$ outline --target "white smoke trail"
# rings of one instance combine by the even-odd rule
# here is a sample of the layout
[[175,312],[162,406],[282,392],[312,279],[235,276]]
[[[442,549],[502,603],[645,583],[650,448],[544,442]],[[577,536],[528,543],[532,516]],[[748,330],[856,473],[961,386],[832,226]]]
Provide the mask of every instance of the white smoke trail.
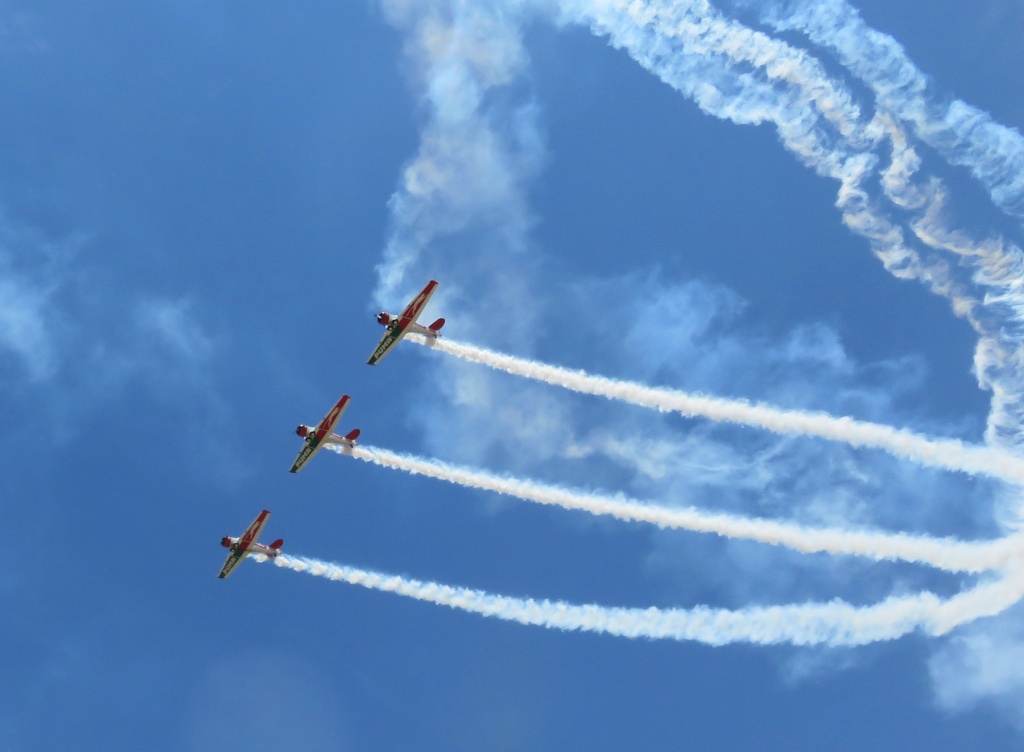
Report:
[[[459,209],[461,220],[447,225],[446,233],[463,225],[470,214],[490,214],[490,202],[466,201],[465,196],[491,195],[477,184],[504,185],[509,181],[493,179],[513,172],[515,161],[472,158],[471,164],[499,165],[484,181],[470,180],[462,163],[458,180],[439,168],[467,151],[463,115],[477,122],[480,86],[507,83],[522,68],[525,57],[518,37],[522,11],[531,6],[555,8],[562,19],[590,27],[713,115],[740,123],[772,122],[787,149],[819,173],[840,181],[838,205],[848,226],[868,239],[887,269],[898,277],[920,279],[934,292],[949,298],[956,313],[965,317],[982,337],[974,360],[980,384],[994,393],[987,437],[991,444],[1019,435],[1019,416],[1024,410],[1024,351],[1006,330],[1022,328],[1024,305],[1017,282],[1024,273],[1020,251],[999,241],[974,241],[950,230],[942,220],[943,188],[933,179],[924,190],[909,184],[920,164],[898,124],[883,111],[867,122],[847,89],[830,78],[812,55],[725,17],[704,0],[665,3],[618,0],[560,0],[505,3],[508,13],[496,13],[472,3],[455,5],[438,15],[443,2],[424,10],[421,4],[390,0],[389,12],[416,33],[429,86],[437,133],[425,134],[425,143],[461,143],[461,148],[444,148],[423,159],[430,168],[407,173],[446,176],[439,184],[456,191],[409,191],[419,209],[407,215],[397,211],[407,203],[396,195],[396,232],[404,233],[427,217],[437,217],[448,203]],[[926,245],[968,259],[977,271],[975,281],[987,288],[982,298],[957,279],[957,266],[935,257],[925,258],[909,247],[902,230],[888,219],[872,201],[864,185],[880,161],[876,152],[885,138],[893,143],[892,164],[883,177],[886,194],[900,209],[915,212],[914,233]],[[393,287],[414,252],[394,237],[381,270],[384,287]],[[451,85],[434,85],[456,74],[462,89],[475,93],[453,101]],[[517,207],[509,216],[522,217],[522,204],[502,192],[494,204]],[[421,245],[437,233],[420,229],[408,233]],[[420,204],[428,199],[439,204],[426,212]],[[524,223],[516,221],[513,236],[521,236]],[[430,23],[411,23],[423,11]],[[436,20],[450,12],[449,20],[439,27]]]
[[1024,138],[1019,131],[995,122],[989,114],[958,99],[951,100],[934,96],[930,82],[907,56],[903,48],[895,39],[868,26],[857,11],[843,0],[814,0],[769,5],[762,18],[778,31],[801,31],[813,42],[834,52],[840,63],[870,86],[879,103],[911,125],[916,135],[953,164],[966,167],[989,192],[994,202],[1006,213],[1024,220]]
[[571,604],[557,601],[513,598],[467,588],[454,587],[283,554],[272,559],[277,566],[330,579],[503,620],[561,630],[594,632],[632,638],[670,639],[700,642],[716,646],[733,643],[853,646],[897,638],[917,630],[929,635],[943,635],[957,626],[1003,611],[1024,597],[1024,576],[1019,570],[945,600],[928,591],[911,596],[889,598],[873,606],[859,607],[840,601],[729,610],[700,606],[690,609],[624,608]]
[[[496,207],[512,207],[501,213],[508,226],[497,234],[521,242],[527,223],[518,185],[537,168],[537,148],[518,151],[493,135],[483,90],[510,82],[526,66],[520,28],[530,8],[553,8],[562,20],[589,26],[711,114],[738,123],[773,123],[785,147],[818,173],[840,181],[838,202],[845,224],[867,239],[888,270],[897,277],[919,279],[933,292],[948,298],[955,312],[968,320],[981,337],[974,362],[980,385],[994,394],[987,438],[992,445],[1008,438],[1024,440],[1019,418],[1024,409],[1024,352],[1007,330],[1022,328],[1024,305],[1016,283],[1024,271],[1019,250],[998,240],[976,241],[950,231],[943,219],[944,188],[932,178],[923,189],[909,184],[919,170],[919,161],[897,122],[883,110],[867,121],[846,87],[829,77],[820,62],[807,52],[725,17],[705,0],[637,2],[633,0],[507,0],[500,9],[484,4],[388,0],[385,4],[391,20],[411,33],[432,114],[419,157],[406,173],[405,188],[392,199],[395,228],[382,265],[378,298],[391,296],[405,268],[435,236],[464,229],[473,217],[494,216]],[[892,162],[883,179],[887,199],[918,218],[911,224],[915,237],[929,247],[968,259],[985,294],[974,293],[959,266],[933,254],[922,255],[910,247],[902,229],[886,217],[865,187],[877,168],[885,139],[892,141]],[[532,135],[522,143],[537,143]]]
[[[891,37],[869,27],[855,10],[842,0],[823,0],[810,3],[800,1],[779,5],[772,2],[762,18],[779,31],[800,30],[813,42],[831,50],[842,64],[871,87],[878,104],[902,122],[909,123],[915,134],[952,164],[967,167],[989,193],[994,203],[1009,215],[1024,219],[1024,139],[1019,132],[995,122],[988,114],[964,102],[935,96],[926,77],[907,57],[902,47]],[[993,399],[986,437],[990,444],[1009,442],[1024,446],[1024,357],[1020,336],[1024,329],[1024,299],[1019,282],[1024,276],[1024,254],[1016,244],[997,238],[977,240],[952,229],[943,216],[949,192],[934,178],[911,207],[902,201],[915,191],[886,182],[886,194],[898,204],[917,211],[912,227],[915,236],[930,247],[953,254],[976,270],[973,281],[986,289],[983,301],[960,294],[953,304],[982,336],[975,355],[975,369],[981,386],[992,391]],[[893,138],[894,151],[899,151],[901,136]]]
[[880,560],[897,560],[927,565],[952,572],[978,572],[1005,567],[1024,558],[1024,536],[1015,536],[989,542],[969,542],[881,532],[807,527],[796,524],[707,512],[692,507],[676,508],[646,503],[620,495],[607,496],[494,474],[434,460],[395,453],[374,447],[348,447],[329,445],[332,450],[374,464],[463,486],[511,496],[524,500],[670,528],[701,532],[783,546],[805,553],[823,553],[860,556]]
[[[545,149],[538,125],[539,111],[532,99],[515,89],[530,60],[522,41],[524,23],[515,2],[452,2],[448,0],[380,0],[385,16],[403,34],[409,70],[424,118],[417,153],[402,171],[400,183],[388,202],[391,228],[378,271],[376,302],[385,309],[401,300],[407,302],[412,285],[422,286],[421,277],[434,276],[442,265],[450,274],[441,295],[459,297],[458,286],[450,283],[457,268],[460,283],[474,290],[468,305],[481,298],[493,302],[522,296],[529,282],[522,278],[520,257],[529,245],[527,237],[533,222],[526,198],[526,183],[541,169]],[[491,254],[485,275],[474,271],[479,244],[459,241],[485,234]],[[526,313],[522,320],[505,322],[511,331],[529,331],[531,314]],[[469,256],[472,264],[459,264],[461,255]]]
[[[633,2],[629,0],[557,0],[563,19],[589,27],[713,116],[741,124],[773,123],[785,148],[818,173],[840,181],[837,206],[847,227],[864,237],[890,273],[899,278],[920,280],[935,294],[948,298],[956,315],[964,317],[981,337],[974,360],[980,386],[994,395],[986,436],[990,445],[1009,441],[1024,445],[1024,387],[1024,351],[1018,334],[1024,330],[1024,301],[1018,281],[1024,276],[1024,256],[1018,247],[999,239],[976,240],[950,230],[943,211],[947,192],[939,179],[918,177],[921,187],[910,184],[921,164],[900,126],[883,105],[870,122],[863,121],[847,90],[827,76],[821,64],[808,53],[723,16],[705,0]],[[870,196],[867,186],[878,165],[884,138],[892,142],[892,164],[882,177],[885,197],[914,217],[911,226],[915,238],[940,254],[914,251],[904,233]],[[976,272],[971,280],[962,280],[963,271],[943,255],[948,251]],[[988,117],[965,119],[989,124],[986,134],[998,130]],[[1013,139],[983,138],[988,149]],[[982,160],[984,149],[973,150],[974,159]],[[970,289],[973,284],[984,288],[981,296]],[[869,69],[873,60],[868,54],[862,64]],[[969,126],[960,135],[973,139]],[[1024,183],[1018,170],[1012,180]]]
[[988,476],[1024,486],[1024,461],[998,448],[970,445],[954,439],[938,439],[891,427],[823,413],[786,410],[749,402],[712,397],[607,378],[495,352],[487,349],[445,339],[436,339],[410,334],[406,339],[465,360],[581,393],[601,396],[667,412],[761,428],[775,433],[816,437],[844,443],[854,447],[878,449],[925,466]]

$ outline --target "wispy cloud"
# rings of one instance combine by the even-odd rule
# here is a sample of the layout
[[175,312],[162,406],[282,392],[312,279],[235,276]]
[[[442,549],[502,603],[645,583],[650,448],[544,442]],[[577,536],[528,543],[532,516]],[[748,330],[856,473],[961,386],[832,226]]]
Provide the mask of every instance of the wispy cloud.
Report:
[[158,336],[175,356],[185,362],[204,363],[210,360],[214,352],[213,344],[209,336],[204,332],[193,314],[191,301],[183,299],[174,301],[163,299],[150,299],[139,302],[137,320],[141,329],[149,331]]
[[48,296],[45,290],[36,286],[30,281],[11,276],[0,280],[0,345],[21,362],[30,380],[35,381],[45,380],[53,375],[56,369],[56,356],[53,350],[51,324],[47,320]]
[[62,295],[70,283],[69,267],[85,238],[72,236],[55,242],[32,228],[19,224],[0,211],[0,352],[7,351],[7,365],[14,365],[9,378],[24,378],[33,383],[44,382],[54,377],[61,366],[60,341],[68,334],[68,324],[61,309]]
[[[34,420],[60,420],[62,441],[71,438],[99,410],[137,386],[150,390],[161,402],[188,396],[187,404],[196,405],[197,417],[188,425],[199,434],[189,441],[190,448],[210,443],[209,437],[230,422],[226,401],[221,397],[213,368],[218,343],[196,302],[187,295],[171,297],[141,289],[122,289],[90,254],[96,240],[80,232],[57,240],[36,229],[0,217],[0,381],[23,396],[12,409],[23,410]],[[204,465],[217,468],[215,472],[237,476],[241,466],[240,455]],[[222,442],[206,449],[213,454],[226,451]]]
[[980,623],[956,634],[931,657],[929,668],[939,705],[945,709],[958,712],[970,709],[980,703],[989,703],[1006,710],[1009,718],[1020,727],[1024,728],[1020,713],[1021,704],[1024,700],[1024,678],[1018,668],[1024,660],[1024,630],[1021,626],[1019,607],[1000,620]]

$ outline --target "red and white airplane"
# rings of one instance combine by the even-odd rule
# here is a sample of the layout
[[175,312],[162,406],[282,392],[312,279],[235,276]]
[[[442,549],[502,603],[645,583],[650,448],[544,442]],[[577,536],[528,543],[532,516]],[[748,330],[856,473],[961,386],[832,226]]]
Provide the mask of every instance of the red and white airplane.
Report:
[[312,427],[300,424],[296,429],[296,434],[306,440],[290,471],[296,473],[324,446],[330,444],[338,444],[350,447],[355,447],[360,431],[357,427],[343,437],[333,433],[350,400],[349,395],[344,395],[316,427]]
[[441,336],[441,329],[445,322],[445,318],[439,318],[428,327],[417,324],[416,320],[427,304],[439,284],[431,279],[426,286],[398,316],[384,312],[379,313],[376,318],[377,322],[388,329],[367,363],[373,365],[382,359],[408,332],[412,332],[435,338]]
[[257,543],[257,539],[271,513],[264,509],[240,538],[226,536],[222,538],[221,545],[231,550],[218,578],[227,578],[237,565],[248,555],[258,553],[271,557],[277,557],[283,544],[283,539],[277,539],[268,546]]

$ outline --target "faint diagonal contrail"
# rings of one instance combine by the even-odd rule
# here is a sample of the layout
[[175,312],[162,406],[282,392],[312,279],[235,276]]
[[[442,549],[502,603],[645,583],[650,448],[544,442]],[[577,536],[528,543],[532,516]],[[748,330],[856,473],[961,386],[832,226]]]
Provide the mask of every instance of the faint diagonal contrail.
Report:
[[860,607],[839,601],[726,610],[699,606],[689,609],[621,608],[499,596],[482,591],[416,580],[281,553],[272,560],[279,567],[313,575],[517,623],[571,631],[584,631],[634,638],[670,639],[700,642],[711,645],[736,643],[852,646],[895,639],[917,630],[927,635],[942,635],[959,625],[1001,612],[1024,597],[1024,576],[1019,572],[988,582],[944,600],[929,592],[890,598],[871,606]]
[[441,480],[466,487],[489,491],[543,504],[626,520],[653,524],[661,527],[701,532],[783,546],[805,553],[824,553],[861,556],[878,560],[898,560],[927,565],[952,572],[978,572],[1005,567],[1024,558],[1024,538],[1014,537],[979,543],[875,531],[808,527],[797,524],[708,512],[691,507],[666,507],[630,499],[620,494],[608,496],[520,479],[454,465],[436,460],[395,453],[375,447],[348,447],[329,445],[330,450],[384,467]]
[[854,447],[878,449],[925,466],[988,476],[1024,486],[1024,461],[1003,450],[984,446],[970,445],[954,439],[929,437],[893,427],[815,412],[786,410],[747,401],[714,397],[607,378],[496,352],[488,349],[446,339],[425,338],[419,335],[408,335],[406,339],[453,356],[515,375],[584,393],[667,412],[754,427],[781,434],[815,437],[844,443]]

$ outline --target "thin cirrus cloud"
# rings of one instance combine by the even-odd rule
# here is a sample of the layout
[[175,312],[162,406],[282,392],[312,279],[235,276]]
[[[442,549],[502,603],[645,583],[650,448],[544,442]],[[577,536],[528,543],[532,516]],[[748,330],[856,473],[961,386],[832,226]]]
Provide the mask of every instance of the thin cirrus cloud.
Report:
[[0,361],[6,366],[4,377],[9,384],[35,388],[39,405],[61,405],[67,416],[87,411],[139,380],[163,389],[175,382],[189,389],[210,390],[205,374],[213,353],[214,343],[188,297],[172,298],[139,290],[121,291],[106,275],[96,274],[88,253],[93,239],[81,233],[56,241],[35,230],[5,219],[0,238]]
[[47,316],[49,301],[46,291],[27,280],[12,275],[0,280],[0,345],[8,354],[8,360],[16,360],[26,377],[33,382],[44,381],[56,372],[56,356],[52,339],[52,325]]

